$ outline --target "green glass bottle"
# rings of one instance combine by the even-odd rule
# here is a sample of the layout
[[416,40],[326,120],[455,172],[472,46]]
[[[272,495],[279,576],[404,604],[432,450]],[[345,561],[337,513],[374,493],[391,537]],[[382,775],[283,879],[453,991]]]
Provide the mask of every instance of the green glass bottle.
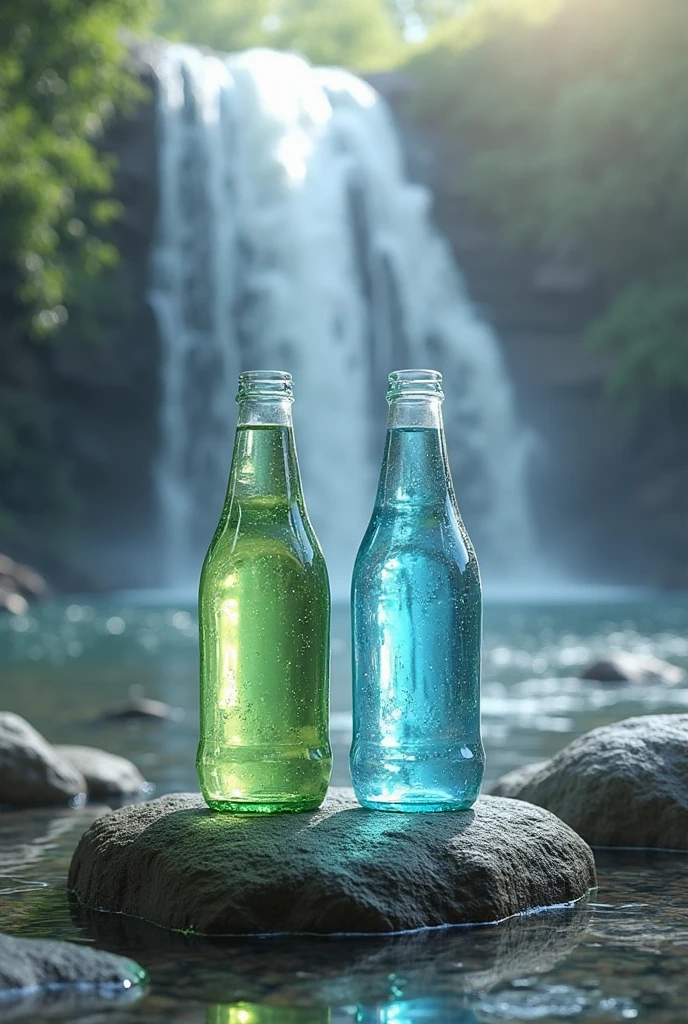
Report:
[[328,734],[330,593],[325,560],[305,509],[290,412],[293,399],[290,374],[278,371],[244,372],[239,376],[239,416],[226,502],[202,569],[199,596],[200,671],[201,681],[200,732],[197,767],[201,789],[209,806],[216,811],[265,813],[314,809],[322,803],[331,773],[331,751]]

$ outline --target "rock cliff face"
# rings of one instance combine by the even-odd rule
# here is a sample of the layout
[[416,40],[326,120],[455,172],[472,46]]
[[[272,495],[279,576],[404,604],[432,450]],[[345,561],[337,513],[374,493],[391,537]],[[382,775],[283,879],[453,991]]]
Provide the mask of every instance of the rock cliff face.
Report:
[[431,124],[418,125],[409,113],[413,81],[396,74],[372,76],[372,84],[385,96],[401,124],[410,175],[433,189],[437,222],[451,243],[473,299],[500,335],[522,419],[532,432],[531,494],[539,544],[547,564],[565,575],[584,580],[680,587],[688,584],[688,395],[666,396],[648,411],[641,425],[633,425],[607,393],[614,364],[608,355],[591,351],[584,341],[586,329],[603,305],[602,289],[564,250],[545,254],[506,248],[494,226],[479,218],[459,191],[465,153]]

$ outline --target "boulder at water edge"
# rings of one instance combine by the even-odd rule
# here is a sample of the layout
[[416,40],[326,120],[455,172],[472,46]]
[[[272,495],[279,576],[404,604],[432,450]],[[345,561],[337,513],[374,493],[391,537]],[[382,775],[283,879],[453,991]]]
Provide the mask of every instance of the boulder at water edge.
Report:
[[95,799],[130,798],[151,792],[152,786],[145,781],[136,767],[126,759],[94,748],[75,746],[53,746],[19,715],[0,711],[0,803],[17,807],[78,804],[88,796]]
[[352,791],[334,789],[319,812],[262,816],[216,814],[209,811],[199,795],[180,794],[124,808],[97,820],[82,837],[70,865],[69,886],[85,906],[134,916],[164,927],[208,934],[235,934],[281,932],[386,932],[440,925],[496,921],[524,911],[580,899],[596,884],[593,855],[582,839],[553,815],[527,804],[485,797],[471,811],[428,814],[404,814],[365,810],[356,803]]
[[65,745],[56,745],[54,749],[85,777],[89,798],[109,799],[123,797],[132,797],[142,793],[149,794],[153,787],[146,781],[133,763],[122,757],[91,747]]
[[688,849],[688,714],[666,714],[633,718],[591,731],[568,745],[549,761],[517,770],[504,776],[492,789],[493,794],[530,802],[549,810],[565,821],[593,846],[648,847]]
[[86,946],[62,941],[21,939],[0,934],[0,1001],[4,1007],[2,1019],[14,1019],[25,1014],[15,1011],[15,1000],[27,1009],[40,1013],[42,999],[49,997],[51,1002],[71,991],[80,1001],[89,996],[98,995],[106,1001],[105,1008],[109,1007],[119,997],[128,1000],[137,995],[137,989],[146,978],[144,969],[131,960]]
[[85,779],[81,772],[55,750],[31,725],[18,715],[7,712],[0,712],[0,804],[27,806],[32,805],[63,804],[85,796],[87,788]]

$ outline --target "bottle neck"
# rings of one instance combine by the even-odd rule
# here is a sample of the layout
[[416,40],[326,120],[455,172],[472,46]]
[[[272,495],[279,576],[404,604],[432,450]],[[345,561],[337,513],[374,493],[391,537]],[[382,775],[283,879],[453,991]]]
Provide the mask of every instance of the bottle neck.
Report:
[[417,506],[443,506],[451,499],[452,487],[446,451],[441,408],[441,397],[431,395],[420,397],[401,397],[392,399],[390,403],[386,444],[377,496],[377,505],[411,509]]
[[237,428],[253,426],[277,426],[293,429],[292,414],[291,408],[292,399],[284,397],[249,397],[239,400],[239,406]]
[[295,446],[291,410],[291,401],[287,399],[264,399],[248,398],[240,401],[237,427],[228,490],[228,500],[272,499],[274,503],[301,501],[301,481]]
[[433,429],[443,432],[443,424],[441,407],[442,397],[434,395],[425,396],[400,396],[389,400],[388,422],[387,423],[388,429],[397,428],[422,428]]

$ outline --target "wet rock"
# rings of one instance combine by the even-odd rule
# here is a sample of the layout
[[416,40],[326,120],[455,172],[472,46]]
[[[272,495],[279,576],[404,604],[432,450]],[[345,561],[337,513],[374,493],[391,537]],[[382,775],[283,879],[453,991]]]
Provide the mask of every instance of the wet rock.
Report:
[[56,997],[70,992],[78,998],[72,1007],[83,1010],[79,999],[97,994],[108,1005],[119,996],[129,1001],[139,992],[146,977],[145,971],[131,960],[86,946],[60,941],[18,939],[0,934],[0,998],[3,1004],[3,1020],[16,1019],[30,1012],[41,1013],[44,999],[52,1003]]
[[511,798],[515,797],[517,798],[523,787],[541,769],[549,762],[541,761],[522,766],[502,776],[494,786],[490,790],[491,795],[495,796]]
[[210,812],[199,795],[179,794],[124,808],[97,820],[82,837],[70,865],[69,886],[85,906],[132,915],[161,926],[206,934],[237,934],[279,932],[388,932],[436,925],[496,921],[536,907],[567,902],[584,896],[595,883],[594,860],[586,844],[555,816],[529,805],[490,797],[482,798],[471,811],[435,814],[399,814],[365,810],[357,804],[351,791],[334,789],[319,812],[263,816],[220,815]]
[[141,794],[150,794],[154,787],[144,779],[136,766],[125,758],[94,748],[82,746],[56,745],[54,749],[85,777],[89,799],[105,798],[132,797]]
[[163,702],[143,697],[131,697],[123,701],[109,706],[96,716],[96,721],[139,720],[180,720],[184,715],[183,709],[173,707]]
[[[637,717],[593,730],[569,744],[549,761],[510,773],[497,782],[491,792],[534,803],[549,810],[566,822],[592,846],[651,847],[688,850],[688,714],[667,714]],[[517,776],[521,771],[520,786]]]
[[18,715],[8,712],[0,712],[0,803],[18,806],[64,804],[81,799],[85,796],[87,790],[85,778],[67,759],[62,756],[27,722]]
[[635,684],[641,684],[661,682],[671,685],[679,684],[685,680],[686,674],[682,668],[648,654],[642,654],[620,651],[610,651],[603,658],[596,661],[582,671],[579,678],[608,683],[620,683],[629,682]]

